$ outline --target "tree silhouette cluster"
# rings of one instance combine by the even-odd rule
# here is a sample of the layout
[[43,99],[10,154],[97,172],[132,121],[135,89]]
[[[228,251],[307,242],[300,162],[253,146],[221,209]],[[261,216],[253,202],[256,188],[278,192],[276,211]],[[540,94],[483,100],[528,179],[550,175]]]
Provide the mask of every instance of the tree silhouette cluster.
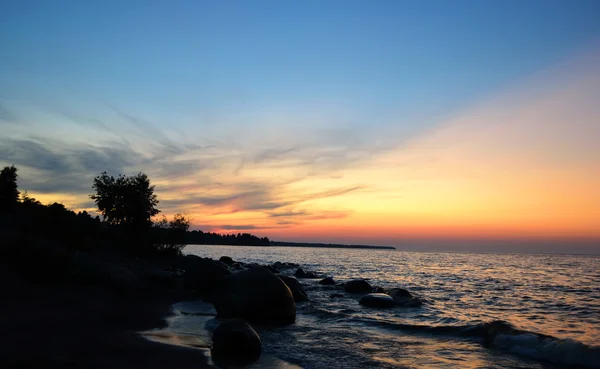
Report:
[[161,212],[156,207],[159,202],[148,177],[144,173],[139,173],[134,176],[129,176],[120,175],[116,178],[104,172],[101,175],[94,178],[92,187],[95,193],[90,196],[95,202],[103,216],[105,221],[114,225],[121,225],[132,228],[145,228],[152,224],[151,218]]
[[159,202],[148,177],[142,173],[132,176],[110,176],[105,172],[94,178],[92,185],[94,192],[90,197],[94,200],[102,217],[92,215],[85,211],[75,213],[59,203],[45,205],[30,197],[26,192],[20,194],[17,183],[17,168],[13,166],[3,168],[0,174],[0,243],[11,244],[51,243],[61,245],[72,251],[98,249],[110,249],[136,255],[146,254],[169,255],[179,255],[187,244],[269,245],[269,238],[259,238],[250,234],[224,235],[199,231],[189,231],[190,224],[189,219],[178,213],[170,221],[165,217],[153,220],[160,212],[157,206]]

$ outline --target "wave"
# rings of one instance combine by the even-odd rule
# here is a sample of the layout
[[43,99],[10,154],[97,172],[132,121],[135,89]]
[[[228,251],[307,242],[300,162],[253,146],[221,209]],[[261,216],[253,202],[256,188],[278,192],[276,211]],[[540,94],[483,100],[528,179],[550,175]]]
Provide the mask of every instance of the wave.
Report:
[[589,346],[572,339],[561,339],[547,335],[519,329],[507,322],[501,320],[481,323],[462,325],[436,325],[394,323],[375,319],[363,318],[356,318],[362,323],[366,323],[388,329],[435,335],[442,335],[474,338],[481,342],[484,346],[504,350],[513,354],[541,361],[545,361],[562,366],[576,366],[582,368],[600,368],[600,346]]

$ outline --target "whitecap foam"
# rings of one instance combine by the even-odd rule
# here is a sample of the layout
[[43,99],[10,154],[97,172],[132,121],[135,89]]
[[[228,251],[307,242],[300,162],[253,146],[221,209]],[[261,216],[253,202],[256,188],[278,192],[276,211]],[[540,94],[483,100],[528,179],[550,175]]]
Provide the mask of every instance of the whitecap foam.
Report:
[[557,339],[550,337],[543,338],[538,335],[531,333],[524,333],[520,334],[498,334],[494,339],[492,344],[496,347],[508,350],[512,353],[538,360],[545,360],[558,365],[577,365],[592,368],[600,368],[600,347],[588,347],[582,343],[572,339]]

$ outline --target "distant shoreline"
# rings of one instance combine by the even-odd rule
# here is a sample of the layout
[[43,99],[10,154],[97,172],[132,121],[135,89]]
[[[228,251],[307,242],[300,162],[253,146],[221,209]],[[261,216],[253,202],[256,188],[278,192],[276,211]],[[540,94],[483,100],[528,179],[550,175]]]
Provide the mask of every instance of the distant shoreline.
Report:
[[271,246],[292,247],[316,247],[328,249],[360,249],[383,250],[396,250],[396,248],[392,246],[381,246],[359,245],[346,245],[335,243],[321,243],[299,242],[291,242],[275,241],[271,241]]
[[271,241],[271,246],[290,247],[304,247],[327,248],[333,248],[356,249],[368,249],[391,250],[396,250],[396,248],[391,246],[381,246],[359,245],[352,245],[336,244],[314,243],[299,243],[291,242]]
[[362,249],[385,250],[398,250],[392,246],[381,246],[359,245],[330,244],[318,243],[299,243],[291,242],[271,241],[269,245],[247,245],[225,244],[202,244],[190,243],[187,245],[214,246],[236,246],[259,247],[289,247],[322,248],[352,249]]

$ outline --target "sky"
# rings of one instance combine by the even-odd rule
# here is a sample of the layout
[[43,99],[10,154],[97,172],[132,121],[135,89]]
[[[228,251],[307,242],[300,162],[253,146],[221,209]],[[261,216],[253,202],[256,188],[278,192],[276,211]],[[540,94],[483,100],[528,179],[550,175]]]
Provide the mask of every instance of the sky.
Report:
[[600,252],[600,26],[600,2],[596,1],[355,1],[104,1],[100,2],[4,0],[0,4],[0,163],[19,167],[19,189],[46,203],[58,201],[73,209],[95,211],[90,197],[92,178],[104,171],[114,175],[144,172],[152,179],[164,215],[182,213],[192,218],[192,228],[218,232],[247,232],[277,240],[388,245],[401,248],[493,250],[501,245],[543,251]]

